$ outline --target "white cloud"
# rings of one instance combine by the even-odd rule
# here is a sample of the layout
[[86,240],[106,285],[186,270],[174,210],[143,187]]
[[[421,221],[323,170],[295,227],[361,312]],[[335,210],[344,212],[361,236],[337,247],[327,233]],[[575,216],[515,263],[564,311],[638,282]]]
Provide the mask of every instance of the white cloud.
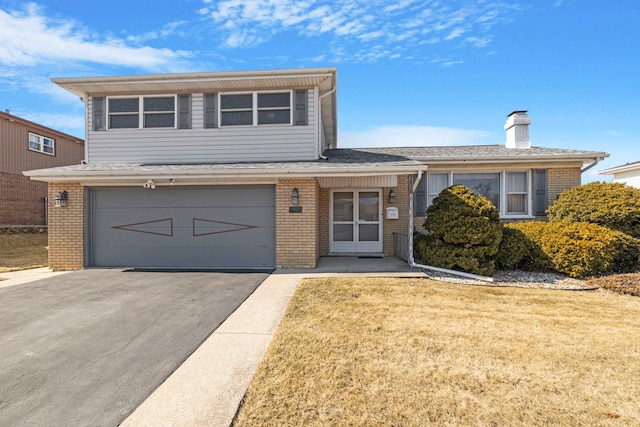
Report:
[[[305,37],[314,38],[328,35],[333,37],[332,43],[342,43],[347,51],[368,49],[369,43],[385,45],[385,50],[391,51],[400,48],[413,55],[416,46],[427,46],[439,43],[450,43],[463,38],[462,46],[482,48],[490,44],[492,37],[488,33],[495,25],[511,20],[516,13],[525,9],[521,6],[501,0],[479,2],[471,0],[426,1],[408,0],[351,0],[343,2],[324,0],[223,0],[215,2],[204,0],[205,7],[199,12],[209,16],[215,25],[216,33],[227,47],[249,47],[264,43],[279,33],[290,32]],[[367,58],[371,55],[353,55],[353,59]],[[427,33],[430,38],[425,42]]]
[[0,10],[0,63],[10,66],[32,66],[44,63],[55,63],[61,61],[85,62],[133,67],[147,69],[153,69],[174,65],[179,59],[191,56],[188,52],[153,48],[148,46],[136,47],[127,45],[126,41],[114,38],[101,40],[84,29],[80,28],[77,23],[71,20],[60,21],[51,19],[43,15],[36,5],[29,3],[23,12]]
[[364,130],[340,130],[339,135],[339,148],[365,148],[382,147],[435,146],[474,145],[494,143],[495,134],[487,131],[430,126],[383,126]]

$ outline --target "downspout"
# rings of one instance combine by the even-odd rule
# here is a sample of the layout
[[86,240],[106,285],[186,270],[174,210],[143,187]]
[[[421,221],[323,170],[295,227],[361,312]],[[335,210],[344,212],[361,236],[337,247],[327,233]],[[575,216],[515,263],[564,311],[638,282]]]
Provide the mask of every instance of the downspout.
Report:
[[411,267],[418,268],[460,276],[466,278],[490,282],[493,282],[493,278],[485,276],[478,275],[442,268],[420,264],[416,264],[413,254],[413,196],[419,184],[423,174],[423,170],[419,170],[417,176],[417,177],[411,188],[411,191],[409,195],[409,219],[408,242],[409,249],[408,258],[408,262]]
[[[319,102],[320,100],[319,106],[321,106],[321,103],[323,98],[336,92],[336,85],[334,85],[332,89],[319,97]],[[328,157],[324,156],[322,153],[322,148],[321,144],[319,144],[318,149],[319,150],[318,154],[319,158],[323,159],[324,160],[328,160]],[[319,116],[321,120],[321,108],[319,108]]]
[[581,169],[581,173],[583,173],[587,171],[597,165],[603,159],[599,157],[598,157],[596,158],[595,158],[594,162],[587,166]]

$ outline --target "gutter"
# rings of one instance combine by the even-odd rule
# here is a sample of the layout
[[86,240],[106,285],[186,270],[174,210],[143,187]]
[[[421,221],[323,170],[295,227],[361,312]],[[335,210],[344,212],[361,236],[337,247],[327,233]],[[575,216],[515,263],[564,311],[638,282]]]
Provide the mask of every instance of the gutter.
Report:
[[[320,125],[321,126],[322,126],[321,119],[322,115],[321,113],[322,109],[321,107],[322,99],[336,92],[336,88],[337,86],[338,85],[334,84],[332,89],[327,92],[319,97],[319,113],[318,113],[320,120],[319,119]],[[324,156],[322,153],[322,149],[321,144],[318,144],[318,157],[324,160],[328,160],[328,157]],[[337,145],[337,142],[333,141],[335,142],[333,143]]]
[[414,228],[413,219],[413,196],[418,186],[423,175],[423,171],[419,170],[416,179],[413,184],[409,196],[409,218],[408,241],[408,263],[410,267],[424,269],[458,276],[470,279],[492,282],[494,281],[492,277],[482,276],[464,272],[426,265],[416,263],[413,254],[413,232]]
[[605,158],[596,157],[594,160],[591,164],[581,169],[581,173],[583,173],[587,171],[597,165],[600,161],[604,159]]

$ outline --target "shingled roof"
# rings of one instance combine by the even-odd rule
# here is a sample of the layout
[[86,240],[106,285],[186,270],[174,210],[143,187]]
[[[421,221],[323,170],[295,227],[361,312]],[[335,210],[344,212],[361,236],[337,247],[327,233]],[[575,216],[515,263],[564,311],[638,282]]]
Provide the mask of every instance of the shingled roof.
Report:
[[[592,161],[609,157],[608,153],[595,151],[562,149],[555,148],[535,147],[520,149],[507,148],[503,145],[475,145],[473,146],[436,146],[402,147],[364,148],[351,150],[369,154],[374,153],[383,155],[398,156],[430,163],[437,163],[441,162],[454,163],[483,162],[494,160],[549,160],[553,161],[564,160],[573,160]],[[330,157],[338,150],[329,150],[324,154]]]

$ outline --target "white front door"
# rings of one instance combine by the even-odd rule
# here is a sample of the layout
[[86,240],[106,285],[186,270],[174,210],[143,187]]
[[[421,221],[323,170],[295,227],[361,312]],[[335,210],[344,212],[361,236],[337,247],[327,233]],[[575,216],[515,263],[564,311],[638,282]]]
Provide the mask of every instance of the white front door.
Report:
[[383,253],[382,238],[382,215],[381,190],[374,189],[346,190],[332,190],[331,196],[330,231],[330,252],[337,253]]

